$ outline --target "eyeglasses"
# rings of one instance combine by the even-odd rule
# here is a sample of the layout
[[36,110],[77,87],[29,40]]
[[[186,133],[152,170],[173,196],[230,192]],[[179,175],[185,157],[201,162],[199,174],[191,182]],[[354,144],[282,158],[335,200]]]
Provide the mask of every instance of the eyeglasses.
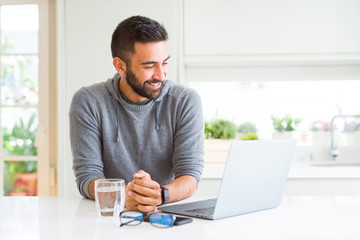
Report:
[[161,213],[145,213],[138,211],[122,211],[119,216],[120,218],[120,227],[127,225],[129,226],[133,226],[141,224],[143,221],[148,222],[152,225],[156,227],[163,228],[167,228],[172,227],[176,218],[175,216],[167,214]]

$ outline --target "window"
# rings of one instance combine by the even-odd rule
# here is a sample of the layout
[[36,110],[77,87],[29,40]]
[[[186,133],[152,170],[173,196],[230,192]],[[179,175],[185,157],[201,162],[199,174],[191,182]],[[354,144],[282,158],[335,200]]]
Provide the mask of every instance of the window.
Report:
[[49,128],[49,84],[50,80],[49,69],[49,32],[48,1],[18,1],[14,4],[10,1],[0,1],[0,28],[1,45],[0,54],[1,106],[0,130],[2,137],[0,141],[2,147],[0,151],[0,183],[3,190],[0,195],[18,196],[25,195],[49,195],[50,189]]
[[239,81],[221,81],[199,82],[192,82],[188,85],[198,91],[204,100],[204,110],[205,120],[209,121],[213,119],[223,118],[231,121],[238,125],[247,122],[252,122],[258,129],[258,134],[260,138],[271,138],[274,131],[271,116],[276,116],[280,117],[289,114],[294,118],[300,118],[300,124],[296,129],[304,135],[298,145],[313,145],[312,141],[308,136],[313,127],[313,122],[320,121],[329,123],[331,119],[334,115],[342,113],[347,114],[360,114],[360,108],[359,103],[360,97],[357,93],[360,88],[360,81],[343,80],[315,81],[305,81],[255,81],[251,82]]
[[[283,118],[287,115],[293,119],[299,119],[299,124],[295,126],[291,136],[283,136],[297,139],[298,152],[308,152],[304,158],[304,154],[296,154],[297,161],[325,161],[330,159],[329,151],[330,141],[329,124],[333,116],[338,114],[355,115],[360,115],[360,108],[358,104],[360,97],[357,93],[360,88],[360,80],[305,80],[240,81],[232,80],[226,81],[222,80],[216,81],[212,80],[206,81],[191,81],[187,84],[192,88],[196,89],[203,99],[204,116],[207,123],[217,119],[221,119],[229,121],[235,124],[238,130],[240,125],[251,122],[256,128],[256,133],[259,139],[279,138],[277,131],[274,127],[272,117]],[[359,147],[360,141],[355,134],[360,134],[360,118],[356,117],[338,118],[334,122],[335,130],[334,137],[340,152],[338,159],[341,163],[351,162],[360,156]],[[219,158],[219,151],[213,158],[209,155],[209,151],[213,151],[214,145],[206,143],[207,151],[207,162],[214,162],[215,157],[220,160],[216,162],[225,162],[227,154],[224,154]],[[226,144],[223,150],[228,148],[230,144]],[[220,148],[217,142],[216,149]],[[236,138],[240,138],[238,134]]]

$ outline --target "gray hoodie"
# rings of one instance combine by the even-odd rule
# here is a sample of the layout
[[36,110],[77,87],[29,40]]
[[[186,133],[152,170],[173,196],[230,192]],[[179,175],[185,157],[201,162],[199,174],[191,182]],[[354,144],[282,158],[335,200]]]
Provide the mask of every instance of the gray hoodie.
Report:
[[204,151],[203,116],[200,96],[192,89],[176,84],[169,80],[163,82],[161,95],[156,99],[142,105],[131,103],[120,94],[119,83],[121,76],[117,73],[113,78],[101,83],[79,89],[73,97],[69,113],[70,123],[70,135],[73,160],[73,166],[79,191],[84,197],[90,198],[88,187],[91,180],[95,178],[120,178],[125,179],[126,183],[133,180],[133,174],[142,169],[150,174],[152,179],[162,185],[168,183],[175,178],[184,175],[191,175],[199,182],[204,165],[203,160]]

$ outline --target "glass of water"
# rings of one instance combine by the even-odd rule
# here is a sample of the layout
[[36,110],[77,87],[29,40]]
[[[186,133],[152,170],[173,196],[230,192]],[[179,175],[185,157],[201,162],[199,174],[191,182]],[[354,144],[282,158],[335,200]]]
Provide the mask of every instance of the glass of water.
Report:
[[99,179],[95,181],[95,199],[97,210],[100,212],[101,216],[119,216],[119,213],[123,210],[125,203],[125,181],[122,179]]

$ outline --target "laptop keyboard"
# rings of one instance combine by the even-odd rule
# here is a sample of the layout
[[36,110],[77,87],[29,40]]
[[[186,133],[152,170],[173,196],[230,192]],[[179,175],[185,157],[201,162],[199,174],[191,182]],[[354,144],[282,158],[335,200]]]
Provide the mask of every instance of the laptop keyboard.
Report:
[[202,208],[197,208],[193,209],[185,210],[185,212],[194,213],[200,214],[207,215],[213,214],[214,212],[215,207],[204,207]]

